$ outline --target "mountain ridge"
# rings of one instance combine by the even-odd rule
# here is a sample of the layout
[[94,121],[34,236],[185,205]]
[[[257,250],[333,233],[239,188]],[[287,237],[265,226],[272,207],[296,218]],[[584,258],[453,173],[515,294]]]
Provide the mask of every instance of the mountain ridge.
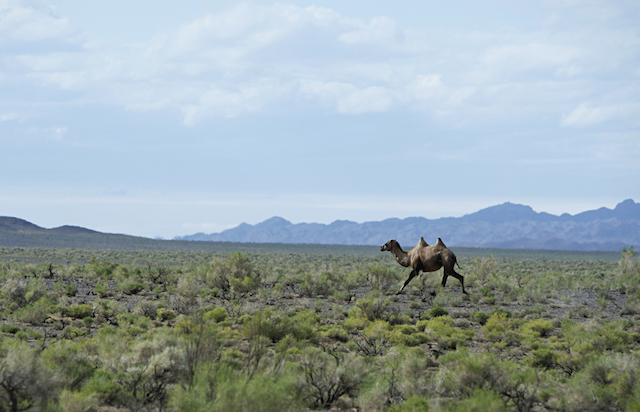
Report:
[[447,217],[436,219],[428,219],[423,217],[391,218],[380,221],[358,223],[345,220],[337,220],[329,224],[309,223],[293,223],[281,217],[275,216],[255,225],[244,223],[237,227],[213,234],[200,233],[174,238],[180,240],[219,241],[269,243],[303,243],[359,245],[379,245],[394,237],[402,244],[411,245],[422,236],[432,243],[440,236],[450,246],[544,249],[555,250],[619,250],[623,247],[640,245],[640,204],[627,198],[613,209],[604,207],[571,215],[567,213],[556,215],[544,212],[536,212],[529,206],[508,202],[490,207],[459,217]]

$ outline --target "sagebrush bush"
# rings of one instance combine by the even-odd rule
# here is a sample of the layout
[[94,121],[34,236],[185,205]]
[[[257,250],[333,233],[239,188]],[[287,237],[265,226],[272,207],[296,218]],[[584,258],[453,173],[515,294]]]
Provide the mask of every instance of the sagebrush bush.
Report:
[[485,325],[490,316],[486,313],[482,311],[478,310],[479,311],[474,312],[471,317],[471,320],[480,324],[481,325]]
[[299,295],[308,297],[325,296],[333,294],[335,291],[332,274],[328,272],[324,272],[321,274],[307,273],[303,276],[301,281],[298,286]]
[[229,315],[226,309],[221,307],[217,307],[213,309],[209,311],[208,311],[204,314],[205,320],[209,320],[213,321],[217,323],[222,322],[227,319]]
[[295,380],[289,375],[280,374],[258,373],[251,378],[232,368],[222,367],[199,369],[193,385],[186,388],[178,386],[171,393],[170,403],[173,410],[181,412],[224,412],[242,412],[246,411],[267,412],[290,412],[302,410],[303,406],[296,394]]
[[340,354],[330,355],[316,348],[305,348],[299,359],[299,376],[297,387],[303,398],[309,405],[318,408],[327,408],[336,404],[341,397],[346,396],[353,398],[357,395],[359,390],[368,371],[364,364],[359,357],[352,354],[346,355]]
[[7,333],[14,334],[21,330],[20,329],[18,326],[13,325],[3,325],[0,330],[4,333]]
[[547,320],[540,319],[536,319],[528,322],[521,326],[521,330],[525,335],[535,337],[547,337],[550,332],[555,328],[552,322]]
[[433,307],[427,311],[427,317],[430,318],[448,315],[449,313],[447,310],[439,306],[435,306]]
[[23,322],[28,323],[35,325],[44,323],[48,316],[47,307],[50,305],[46,304],[42,304],[34,303],[16,312],[16,316],[19,320]]
[[367,279],[372,288],[376,289],[385,290],[396,284],[398,280],[397,272],[389,267],[377,264],[371,264],[366,267]]
[[389,306],[390,302],[385,298],[381,296],[374,296],[368,298],[358,299],[355,306],[359,311],[359,316],[366,318],[370,321],[374,321],[379,319],[384,320],[388,319],[388,315],[387,310]]
[[249,339],[255,339],[259,336],[267,337],[274,343],[279,341],[287,335],[291,333],[293,326],[291,319],[278,311],[273,311],[269,309],[264,309],[266,310],[260,311],[250,318],[243,326],[242,330],[245,336]]
[[141,280],[137,278],[132,277],[130,278],[126,278],[122,280],[116,284],[116,290],[128,295],[133,295],[137,294],[142,291],[146,288],[146,284]]
[[22,306],[26,305],[27,301],[25,297],[26,292],[27,282],[25,279],[20,279],[15,277],[11,277],[6,280],[2,288],[2,294],[10,301],[15,302],[18,306]]
[[35,407],[44,408],[50,398],[54,397],[57,392],[55,377],[43,364],[39,354],[39,350],[19,341],[6,342],[2,342],[0,361],[0,406],[4,409],[15,411],[22,410],[25,405],[31,405]]
[[261,274],[255,269],[248,254],[237,252],[231,254],[224,260],[217,258],[211,262],[210,267],[205,276],[205,281],[209,287],[219,290],[224,298],[228,298],[230,293],[242,295],[253,291],[259,287],[262,283]]
[[70,390],[76,390],[82,386],[96,371],[98,366],[88,353],[84,351],[83,345],[78,342],[65,340],[61,340],[48,347],[43,351],[41,356],[43,361],[46,366],[57,371],[60,383]]
[[142,300],[144,301],[139,302],[135,308],[133,312],[139,315],[145,316],[151,319],[155,319],[158,315],[158,303],[152,301],[146,300]]
[[201,288],[196,278],[191,276],[181,276],[178,281],[176,288],[176,292],[188,302],[193,303],[199,295]]
[[453,412],[507,412],[511,410],[506,404],[504,400],[498,394],[493,391],[481,388],[477,388],[469,397],[462,400],[456,404],[451,410]]
[[87,304],[80,304],[78,305],[74,305],[70,307],[63,309],[64,315],[78,319],[82,319],[86,317],[93,317],[93,310],[91,306]]

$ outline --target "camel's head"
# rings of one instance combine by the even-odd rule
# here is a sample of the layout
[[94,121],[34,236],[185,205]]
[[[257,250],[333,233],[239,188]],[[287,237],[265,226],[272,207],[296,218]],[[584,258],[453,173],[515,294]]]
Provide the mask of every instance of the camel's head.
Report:
[[391,251],[394,244],[397,244],[397,242],[395,239],[391,239],[383,245],[382,245],[380,249],[382,252],[387,251]]

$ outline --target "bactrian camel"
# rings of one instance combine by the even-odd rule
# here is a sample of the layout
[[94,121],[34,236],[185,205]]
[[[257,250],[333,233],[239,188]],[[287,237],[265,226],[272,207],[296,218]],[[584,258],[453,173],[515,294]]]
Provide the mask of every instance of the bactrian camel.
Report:
[[390,240],[379,249],[382,251],[390,251],[401,266],[408,267],[412,267],[412,271],[402,287],[396,294],[401,294],[404,289],[412,279],[418,275],[420,271],[427,272],[432,272],[444,267],[444,273],[442,281],[442,287],[446,286],[446,282],[449,275],[450,275],[460,280],[463,293],[467,294],[464,288],[464,277],[454,270],[454,265],[457,264],[457,259],[454,253],[446,247],[439,237],[435,245],[428,245],[422,237],[419,242],[410,252],[404,252],[398,242],[394,239]]

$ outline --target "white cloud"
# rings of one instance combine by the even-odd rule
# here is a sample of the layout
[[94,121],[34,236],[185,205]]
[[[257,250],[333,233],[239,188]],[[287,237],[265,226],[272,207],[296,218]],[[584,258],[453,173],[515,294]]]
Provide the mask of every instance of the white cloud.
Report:
[[[172,29],[168,28],[146,42],[125,45],[89,43],[74,50],[27,51],[6,56],[2,84],[29,83],[50,91],[71,90],[82,94],[85,100],[122,106],[130,110],[149,111],[170,108],[182,114],[185,125],[192,125],[204,118],[215,116],[235,117],[282,107],[294,107],[301,99],[343,114],[377,113],[397,108],[411,108],[437,115],[441,120],[455,125],[488,122],[512,123],[515,118],[542,116],[558,118],[564,113],[562,124],[566,126],[586,126],[602,122],[614,116],[616,104],[607,103],[596,109],[579,105],[586,99],[598,102],[598,94],[617,94],[628,103],[638,100],[625,90],[625,73],[636,73],[637,59],[630,58],[639,49],[638,34],[623,27],[595,30],[553,31],[548,22],[539,30],[496,29],[470,33],[432,33],[405,30],[397,21],[383,15],[366,20],[343,16],[329,9],[314,6],[302,8],[289,4],[262,5],[243,3],[216,14],[207,14]],[[10,33],[8,39],[49,38],[65,43],[78,36],[68,20],[51,9],[27,7],[17,3],[7,3],[1,11],[0,32]],[[603,77],[615,79],[604,86],[596,82]],[[553,26],[558,25],[563,15],[556,15]],[[628,63],[634,66],[629,72],[623,69]],[[568,116],[566,107],[576,107]]]
[[243,114],[257,112],[270,102],[276,100],[289,92],[288,87],[274,82],[273,79],[258,79],[253,83],[240,85],[236,90],[223,90],[215,86],[213,86],[199,97],[198,101],[183,108],[184,122],[187,125],[193,125],[198,119],[208,116],[223,115],[227,117],[235,117]]
[[56,141],[61,141],[67,133],[68,131],[68,127],[53,127],[45,129],[45,132],[49,134],[49,138]]
[[8,112],[4,113],[0,113],[0,122],[4,122],[23,119],[22,118],[22,117],[19,113],[15,112]]
[[572,71],[575,72],[578,66],[574,63],[586,54],[580,48],[571,45],[557,44],[547,44],[537,43],[521,44],[517,43],[508,45],[493,47],[486,50],[482,58],[482,63],[486,66],[492,68],[492,72],[499,68],[499,71],[495,73],[503,76],[512,77],[523,74],[521,72],[548,70],[569,72],[569,67],[573,67]]
[[67,18],[59,15],[53,7],[48,7],[34,2],[30,4],[26,2],[14,0],[4,0],[0,5],[0,44],[12,41],[29,42],[52,39],[75,40],[77,33],[73,28]]
[[347,44],[354,45],[366,44],[373,45],[378,47],[382,45],[393,46],[401,46],[405,38],[404,32],[397,22],[390,18],[384,17],[375,17],[367,22],[357,22],[358,27],[354,30],[343,33],[338,36],[339,40]]
[[566,116],[564,116],[561,122],[562,126],[579,127],[585,127],[604,122],[619,114],[620,110],[616,107],[596,107],[592,108],[586,103],[582,103],[574,109]]
[[387,110],[394,104],[394,96],[387,88],[373,86],[360,88],[352,84],[337,82],[302,81],[300,87],[301,92],[311,99],[317,99],[324,104],[335,108],[338,113],[349,114],[360,114],[368,112],[379,112]]

